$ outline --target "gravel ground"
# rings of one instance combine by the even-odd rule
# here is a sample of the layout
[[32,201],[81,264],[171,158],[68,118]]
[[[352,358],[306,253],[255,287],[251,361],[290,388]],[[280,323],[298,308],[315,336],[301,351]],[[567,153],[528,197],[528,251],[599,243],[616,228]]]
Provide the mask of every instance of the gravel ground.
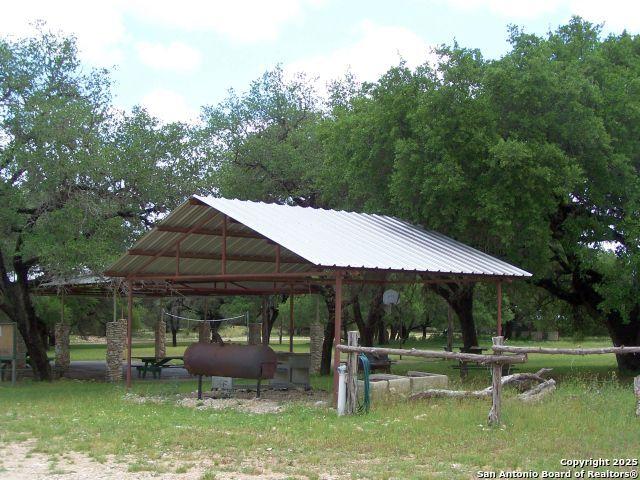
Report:
[[61,457],[53,457],[32,451],[35,441],[8,443],[0,445],[0,477],[4,480],[39,480],[43,479],[76,480],[120,480],[124,479],[139,480],[198,480],[202,478],[215,478],[215,480],[279,480],[292,477],[286,475],[263,473],[253,475],[239,472],[220,471],[205,463],[197,464],[193,462],[177,463],[167,459],[154,471],[130,472],[128,463],[117,462],[113,457],[109,457],[104,463],[100,463],[83,454],[75,452],[69,452]]
[[[184,461],[167,457],[149,466],[149,470],[136,471],[137,458],[117,458],[110,456],[102,463],[95,460],[85,454],[71,451],[61,456],[52,456],[34,451],[35,441],[13,442],[0,444],[0,480],[29,480],[52,479],[77,480],[120,480],[124,479],[143,480],[195,480],[206,479],[225,480],[278,480],[296,477],[265,471],[264,465],[227,465],[223,472],[213,465],[213,460]],[[135,403],[160,403],[171,402],[183,407],[201,409],[221,409],[230,408],[249,413],[264,414],[280,412],[294,401],[307,403],[322,408],[327,406],[330,396],[327,392],[296,390],[285,391],[265,390],[260,399],[255,399],[255,392],[235,390],[232,398],[217,392],[205,392],[203,400],[198,400],[195,393],[168,397],[164,396],[142,396],[130,393],[125,395],[126,400]],[[252,474],[242,473],[253,470],[261,473]],[[330,476],[319,476],[323,479],[330,479]]]
[[125,395],[126,400],[135,403],[157,403],[174,402],[178,406],[191,408],[220,410],[229,408],[243,412],[256,414],[277,413],[285,409],[293,402],[310,404],[319,407],[325,407],[329,404],[330,396],[327,392],[321,391],[288,390],[284,391],[267,389],[262,392],[261,398],[255,398],[255,391],[235,389],[231,395],[225,392],[209,391],[203,392],[203,399],[198,401],[196,392],[168,397],[164,396],[142,396],[130,393]]

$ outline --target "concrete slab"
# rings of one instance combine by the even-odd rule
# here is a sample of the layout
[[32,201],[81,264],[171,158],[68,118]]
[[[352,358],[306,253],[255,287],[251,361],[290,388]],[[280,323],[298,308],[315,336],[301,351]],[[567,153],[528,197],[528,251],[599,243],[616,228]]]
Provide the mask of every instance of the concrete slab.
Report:
[[429,389],[446,388],[448,385],[448,378],[446,375],[415,371],[410,371],[406,373],[410,381],[411,385],[410,389],[412,393],[418,393]]
[[369,377],[373,381],[388,381],[388,388],[390,396],[397,395],[408,395],[411,391],[411,382],[409,378],[404,376],[389,374],[374,374]]
[[[389,394],[389,381],[381,379],[375,380],[370,380],[370,398],[372,402],[386,400]],[[358,391],[360,396],[364,391],[364,382],[358,379]]]

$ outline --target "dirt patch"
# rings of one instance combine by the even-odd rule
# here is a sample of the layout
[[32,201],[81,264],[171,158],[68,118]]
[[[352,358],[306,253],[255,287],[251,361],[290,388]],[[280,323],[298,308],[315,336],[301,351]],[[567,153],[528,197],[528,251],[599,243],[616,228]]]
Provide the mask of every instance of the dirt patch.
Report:
[[284,406],[271,400],[261,399],[219,398],[203,398],[201,401],[194,397],[188,397],[182,399],[177,402],[178,406],[200,409],[210,409],[219,410],[228,408],[248,413],[262,414],[269,413],[277,413],[283,410]]
[[198,400],[196,392],[183,395],[168,396],[143,396],[129,393],[124,396],[125,400],[138,404],[151,403],[155,404],[164,403],[173,403],[178,406],[199,409],[210,409],[214,410],[231,409],[247,413],[258,414],[278,413],[295,404],[301,404],[310,405],[322,408],[329,405],[330,395],[324,391],[286,390],[264,390],[260,398],[256,398],[254,391],[238,389],[231,392],[215,391],[203,392],[203,400]]
[[287,475],[268,472],[254,473],[242,473],[246,466],[238,465],[239,472],[220,470],[205,462],[194,464],[194,462],[180,462],[168,458],[159,463],[145,465],[145,471],[134,471],[141,467],[131,459],[123,461],[110,456],[102,464],[84,454],[76,452],[68,452],[61,456],[51,456],[33,451],[34,441],[0,444],[0,478],[8,480],[35,480],[48,479],[71,480],[122,480],[123,478],[135,480],[198,480],[204,478],[214,478],[218,480],[279,480],[292,477]]

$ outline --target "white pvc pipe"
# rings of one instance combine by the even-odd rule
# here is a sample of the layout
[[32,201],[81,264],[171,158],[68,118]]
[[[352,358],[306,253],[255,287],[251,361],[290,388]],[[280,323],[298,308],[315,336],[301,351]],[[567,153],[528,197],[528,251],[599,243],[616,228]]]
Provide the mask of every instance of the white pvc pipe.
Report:
[[345,415],[346,401],[346,366],[341,364],[338,368],[339,377],[338,384],[338,393],[337,412],[339,416]]

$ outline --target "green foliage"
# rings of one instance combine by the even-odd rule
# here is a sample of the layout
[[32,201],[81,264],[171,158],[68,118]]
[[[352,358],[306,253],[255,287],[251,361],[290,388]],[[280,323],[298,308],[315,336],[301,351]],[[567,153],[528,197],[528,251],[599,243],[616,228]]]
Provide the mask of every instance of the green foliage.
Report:
[[[318,295],[310,294],[312,295],[294,295],[294,319],[295,327],[307,327],[315,322],[317,313],[320,323],[326,323],[327,317],[327,310],[323,299]],[[278,308],[280,312],[278,322],[282,321],[284,325],[288,325],[290,316],[290,306],[288,296],[284,301],[279,304]]]
[[[411,69],[402,62],[374,82],[361,84],[350,74],[331,85],[325,103],[305,75],[289,76],[279,67],[266,73],[241,94],[231,91],[223,103],[203,108],[203,126],[163,125],[139,107],[126,114],[112,109],[108,72],[84,69],[78,62],[75,41],[43,32],[36,38],[0,41],[0,214],[3,299],[18,270],[33,283],[34,278],[102,268],[155,221],[194,191],[247,199],[392,214],[439,231],[534,272],[533,285],[542,286],[546,294],[528,284],[509,287],[504,314],[590,333],[597,322],[619,331],[625,325],[640,326],[638,267],[640,228],[640,37],[626,34],[603,36],[599,27],[575,17],[570,22],[540,37],[514,27],[509,30],[510,49],[503,57],[488,61],[479,50],[453,45],[438,48],[438,62]],[[385,315],[388,323],[442,322],[441,301],[403,288],[403,298],[412,298]],[[492,324],[496,305],[489,288],[476,291],[475,313],[480,326]],[[257,318],[261,300],[239,298],[209,306],[216,314],[249,310]],[[314,317],[314,301],[300,298],[301,319]],[[53,318],[48,302],[38,302],[38,313]],[[204,309],[196,300],[188,308]]]
[[575,17],[571,22],[542,38],[513,28],[510,33],[511,50],[499,60],[485,60],[479,52],[454,45],[438,49],[439,64],[411,70],[402,64],[335,106],[330,117],[320,126],[325,147],[325,165],[319,175],[325,202],[333,206],[391,213],[434,229],[533,271],[534,282],[546,288],[549,293],[600,320],[616,321],[617,316],[638,324],[638,181],[640,89],[640,38],[626,33],[601,39],[600,28]]
[[214,182],[218,193],[224,196],[244,199],[312,205],[317,194],[312,180],[319,161],[320,148],[318,143],[315,126],[319,118],[319,103],[314,90],[303,75],[288,80],[280,66],[252,83],[249,91],[241,95],[231,91],[227,99],[216,106],[211,106],[203,108],[203,118],[206,125],[200,134],[208,156],[215,166]]
[[116,112],[111,103],[109,78],[106,71],[85,70],[78,61],[75,40],[41,32],[38,37],[19,40],[0,40],[0,135],[3,140],[0,146],[0,223],[2,230],[1,248],[5,263],[17,256],[35,273],[60,274],[102,268],[157,217],[199,188],[199,181],[207,171],[193,151],[191,127],[179,124],[162,125],[143,110],[136,108],[129,114]]

